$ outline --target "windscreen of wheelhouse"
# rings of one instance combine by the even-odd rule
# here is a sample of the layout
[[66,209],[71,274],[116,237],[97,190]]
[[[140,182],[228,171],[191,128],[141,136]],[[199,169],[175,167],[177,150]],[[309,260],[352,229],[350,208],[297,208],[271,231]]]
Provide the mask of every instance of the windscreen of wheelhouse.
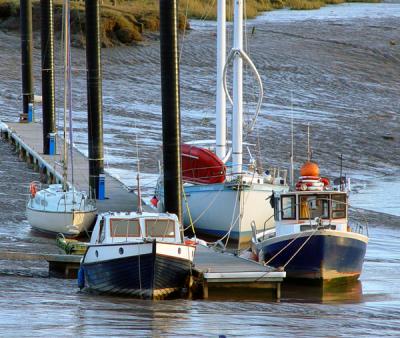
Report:
[[300,210],[300,219],[314,219],[318,217],[323,219],[329,218],[329,199],[328,195],[301,195],[299,200]]

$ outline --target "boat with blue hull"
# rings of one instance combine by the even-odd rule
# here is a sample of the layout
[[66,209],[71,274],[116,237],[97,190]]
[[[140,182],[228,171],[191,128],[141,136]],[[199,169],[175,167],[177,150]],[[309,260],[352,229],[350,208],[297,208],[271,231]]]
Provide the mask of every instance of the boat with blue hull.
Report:
[[85,282],[89,290],[101,293],[121,294],[148,299],[166,298],[182,290],[186,285],[191,271],[195,248],[192,244],[185,244],[180,230],[180,226],[176,216],[171,214],[143,213],[130,212],[132,213],[108,213],[99,215],[91,238],[91,242],[81,262],[81,271],[84,275],[84,281],[81,281],[81,288]]
[[253,231],[252,247],[260,262],[286,270],[288,278],[309,279],[320,281],[329,281],[341,279],[356,280],[360,276],[368,242],[368,228],[358,225],[351,225],[348,221],[348,192],[334,189],[327,178],[319,178],[319,168],[317,174],[304,172],[296,185],[296,190],[285,193],[275,194],[274,205],[276,226],[275,230],[257,234]]

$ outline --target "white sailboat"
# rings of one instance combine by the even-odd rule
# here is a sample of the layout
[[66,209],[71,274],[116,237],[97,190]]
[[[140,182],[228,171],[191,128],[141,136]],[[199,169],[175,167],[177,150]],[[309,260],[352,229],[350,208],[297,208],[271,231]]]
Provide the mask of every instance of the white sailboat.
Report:
[[[227,58],[225,48],[225,14],[225,0],[218,0],[217,63],[217,94],[216,117],[216,134],[215,147],[217,156],[222,160],[216,167],[207,167],[209,171],[213,172],[212,183],[204,183],[206,177],[197,177],[197,181],[192,179],[197,172],[200,176],[204,171],[199,171],[199,162],[194,163],[192,170],[198,170],[190,175],[190,180],[184,186],[186,203],[183,208],[185,225],[193,224],[197,232],[217,237],[226,236],[242,243],[251,241],[251,225],[254,224],[258,230],[264,230],[274,226],[273,211],[271,204],[268,200],[274,191],[281,191],[287,189],[286,180],[286,171],[272,170],[265,172],[259,172],[256,167],[253,158],[248,166],[243,164],[243,147],[248,145],[243,143],[243,61],[247,63],[255,75],[260,88],[256,116],[261,107],[263,92],[261,79],[254,65],[245,52],[243,46],[243,0],[234,0],[234,37],[233,46]],[[226,93],[233,107],[232,124],[232,148],[227,152],[226,129]],[[226,83],[226,75],[230,61],[233,62],[233,99],[229,96]],[[195,157],[190,153],[183,155],[203,163],[204,167],[214,162]],[[215,183],[216,172],[221,172],[220,183]],[[158,189],[158,196],[162,199],[162,189]],[[226,164],[231,154],[231,167]],[[214,141],[208,140],[202,143],[208,145]],[[201,145],[201,140],[190,144]],[[184,164],[185,157],[181,158]]]
[[[73,172],[72,149],[73,142],[72,133],[72,121],[71,110],[72,104],[71,79],[70,36],[70,25],[69,0],[64,0],[63,18],[64,36],[64,118],[63,139],[64,143],[63,156],[63,184],[51,184],[47,189],[41,189],[40,183],[34,181],[30,185],[30,194],[27,206],[27,216],[29,224],[36,230],[52,234],[56,234],[61,233],[69,237],[76,237],[81,233],[88,230],[95,220],[97,210],[93,201],[87,195],[84,191],[79,191],[74,188]],[[71,185],[67,181],[68,150],[66,129],[67,127],[67,111],[69,116],[69,123],[70,127],[69,131],[71,172],[72,176]]]

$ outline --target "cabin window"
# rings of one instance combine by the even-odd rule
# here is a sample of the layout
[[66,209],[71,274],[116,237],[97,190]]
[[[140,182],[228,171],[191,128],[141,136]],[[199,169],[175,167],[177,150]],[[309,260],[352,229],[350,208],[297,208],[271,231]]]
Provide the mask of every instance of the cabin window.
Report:
[[110,224],[111,236],[114,237],[139,237],[140,235],[140,225],[139,220],[135,219],[112,219],[111,221],[110,219]]
[[158,219],[154,220],[147,220],[145,221],[146,227],[146,236],[151,237],[175,237],[175,223],[173,220],[163,219]]
[[318,217],[325,219],[329,219],[329,199],[327,195],[302,195],[299,202],[300,206],[300,219],[314,219]]
[[101,243],[104,241],[105,237],[104,223],[104,219],[101,219],[99,225],[99,233],[98,242]]
[[346,195],[344,194],[333,194],[332,197],[332,217],[333,219],[344,218],[346,217]]
[[281,203],[281,209],[282,219],[296,219],[296,203],[295,196],[282,196]]

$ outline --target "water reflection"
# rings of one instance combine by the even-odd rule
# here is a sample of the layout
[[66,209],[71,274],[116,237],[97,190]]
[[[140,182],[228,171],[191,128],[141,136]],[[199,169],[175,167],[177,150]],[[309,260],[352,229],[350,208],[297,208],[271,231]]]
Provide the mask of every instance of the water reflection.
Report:
[[321,284],[311,283],[303,281],[285,281],[282,285],[282,300],[292,302],[323,303],[359,303],[363,301],[362,283],[358,280],[354,281],[341,282],[334,281]]

